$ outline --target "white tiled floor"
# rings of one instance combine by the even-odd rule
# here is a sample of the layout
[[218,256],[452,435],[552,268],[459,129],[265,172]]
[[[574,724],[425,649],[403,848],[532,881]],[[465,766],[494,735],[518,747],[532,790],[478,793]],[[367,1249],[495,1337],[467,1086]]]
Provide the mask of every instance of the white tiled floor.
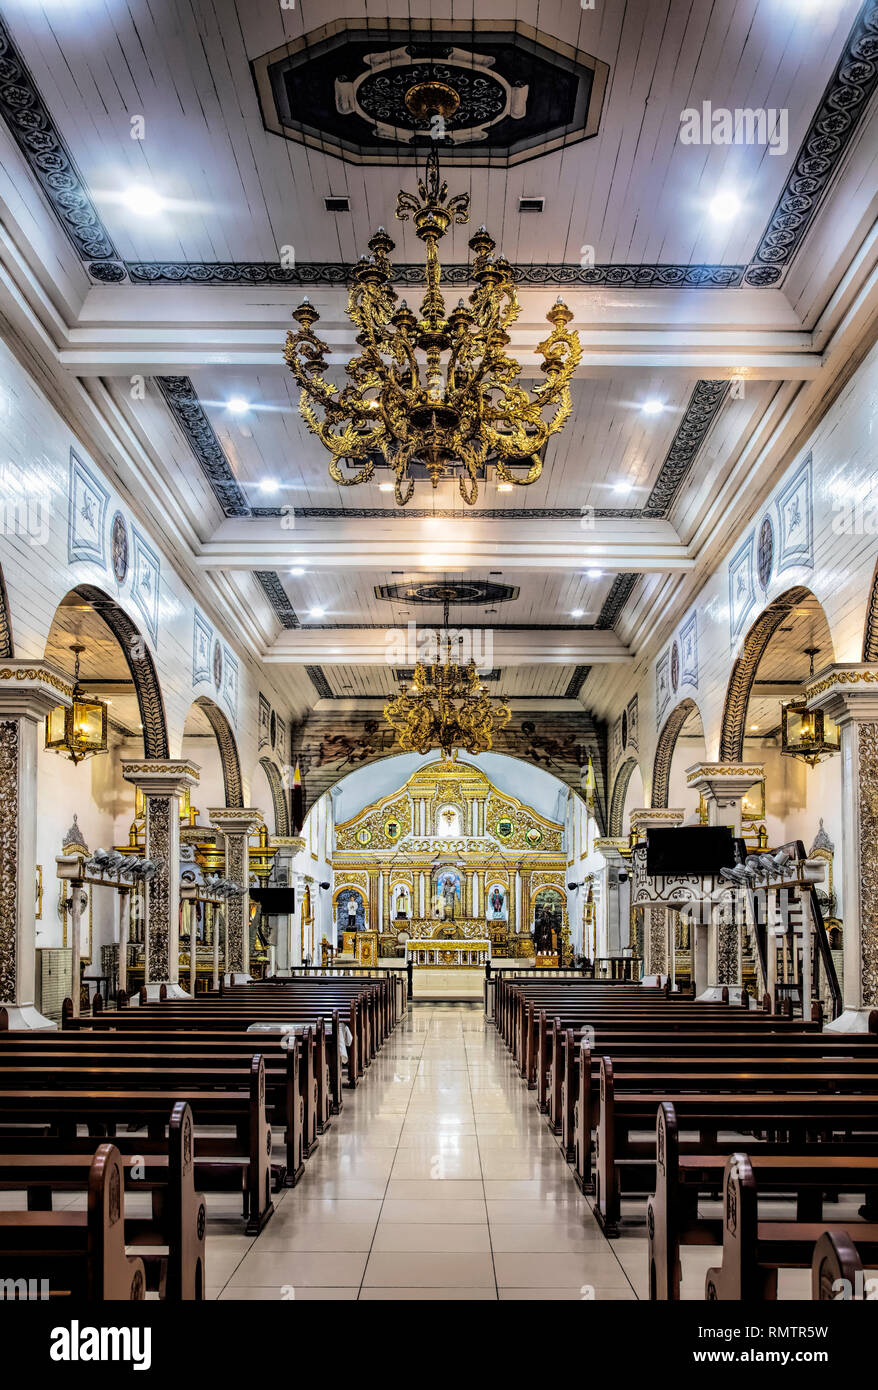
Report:
[[623,1243],[605,1241],[553,1138],[480,1004],[415,1004],[387,1042],[356,1092],[346,1091],[344,1109],[323,1137],[298,1187],[278,1195],[276,1213],[258,1239],[241,1237],[237,1204],[210,1200],[207,1261],[209,1293],[224,1299],[316,1298],[386,1300],[582,1299],[592,1287],[595,1299],[633,1299],[644,1292],[646,1236],[623,1237]]

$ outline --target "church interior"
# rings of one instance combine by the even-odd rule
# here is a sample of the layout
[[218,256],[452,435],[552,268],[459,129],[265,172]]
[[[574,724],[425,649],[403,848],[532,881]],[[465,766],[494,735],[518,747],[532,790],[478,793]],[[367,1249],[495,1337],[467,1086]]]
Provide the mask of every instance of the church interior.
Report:
[[95,1303],[259,1300],[673,1303],[676,1316],[819,1321],[799,1305],[878,1296],[878,0],[533,0],[369,6],[361,0],[0,0],[0,1298],[102,1317]]

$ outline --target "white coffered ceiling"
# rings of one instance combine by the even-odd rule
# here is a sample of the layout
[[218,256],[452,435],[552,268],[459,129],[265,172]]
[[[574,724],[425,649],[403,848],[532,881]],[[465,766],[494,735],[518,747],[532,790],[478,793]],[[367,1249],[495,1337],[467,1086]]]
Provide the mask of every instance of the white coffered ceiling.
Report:
[[[415,187],[416,169],[390,144],[379,164],[351,162],[328,140],[307,145],[266,128],[251,65],[280,47],[372,25],[377,52],[400,38],[384,11],[357,0],[280,7],[275,0],[5,1],[1,10],[12,82],[0,94],[0,316],[12,343],[28,356],[97,457],[106,462],[215,616],[268,661],[321,668],[333,698],[379,697],[395,687],[379,647],[389,627],[440,622],[441,603],[413,605],[376,594],[395,582],[504,583],[517,591],[507,602],[451,603],[452,623],[492,629],[499,689],[513,697],[589,700],[588,667],[640,658],[664,639],[737,523],[752,514],[875,331],[876,103],[863,104],[835,156],[810,146],[823,99],[849,80],[836,72],[853,30],[876,5],[855,0],[640,0],[585,9],[569,0],[453,6],[455,33],[473,51],[516,26],[564,63],[585,55],[609,70],[595,134],[511,166],[505,158],[446,167],[451,192],[471,192],[472,221],[441,244],[446,265],[466,266],[472,229],[484,220],[522,279],[512,349],[531,378],[548,305],[561,289],[585,346],[568,427],[550,443],[538,483],[506,492],[488,470],[476,509],[464,508],[454,484],[419,482],[408,510],[397,509],[381,468],[369,484],[348,490],[330,482],[323,449],[304,428],[281,350],[292,310],[306,291],[318,307],[336,381],[355,345],[345,313],[345,273],[379,223],[395,237],[397,266],[421,264],[423,247],[393,215],[398,189]],[[765,143],[684,145],[679,138],[682,111],[717,107],[784,110],[789,148],[775,154]],[[18,115],[39,108],[64,175],[64,198],[45,179]],[[452,8],[413,0],[393,18],[410,23],[418,42],[452,21]],[[122,196],[136,183],[165,200],[156,217],[131,213]],[[773,215],[797,178],[801,211],[781,226]],[[733,191],[741,205],[730,221],[710,216],[711,199]],[[530,83],[526,119],[536,118],[549,93]],[[544,198],[542,213],[519,213],[521,196]],[[326,212],[328,195],[349,198],[349,212]],[[236,416],[227,405],[236,397],[252,408]]]

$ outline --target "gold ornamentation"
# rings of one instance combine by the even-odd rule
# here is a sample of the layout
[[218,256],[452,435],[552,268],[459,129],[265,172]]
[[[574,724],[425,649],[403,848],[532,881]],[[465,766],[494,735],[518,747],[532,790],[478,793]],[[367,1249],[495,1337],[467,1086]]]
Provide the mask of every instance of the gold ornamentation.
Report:
[[687,775],[687,784],[702,779],[720,777],[751,777],[754,782],[764,780],[764,767],[760,765],[729,765],[705,764],[691,769]]
[[473,659],[464,667],[454,661],[447,646],[444,661],[429,664],[421,660],[416,664],[412,684],[402,683],[398,694],[384,706],[384,718],[395,731],[397,744],[404,751],[415,751],[425,754],[438,747],[448,759],[459,748],[473,754],[492,749],[495,732],[505,727],[511,719],[511,710],[505,702],[494,703],[482,683]]
[[[506,351],[520,308],[510,266],[503,256],[493,257],[495,243],[483,226],[472,238],[474,292],[448,314],[440,288],[441,269],[436,246],[453,222],[465,225],[469,216],[469,194],[448,195],[447,184],[441,181],[435,144],[427,159],[425,178],[418,181],[418,196],[399,192],[396,219],[413,221],[417,237],[426,245],[426,290],[418,316],[393,291],[392,240],[382,227],[368,242],[371,255],[360,260],[349,295],[347,313],[356,328],[360,353],[345,366],[348,383],[342,390],[325,382],[329,345],[312,332],[319,315],[307,297],[292,315],[300,330],[288,333],[284,358],[301,388],[300,411],[310,431],[316,434],[331,455],[329,474],[338,485],[351,486],[371,479],[379,453],[395,475],[395,503],[404,507],[414,492],[413,464],[426,468],[434,489],[444,477],[457,475],[461,498],[472,507],[478,499],[478,473],[493,459],[499,479],[522,486],[536,481],[542,470],[541,452],[550,436],[561,430],[571,411],[569,383],[583,351],[577,334],[566,327],[574,315],[559,298],[545,316],[553,331],[537,345],[546,383],[531,394],[520,384],[518,363]],[[351,477],[342,472],[341,461],[358,469]]]

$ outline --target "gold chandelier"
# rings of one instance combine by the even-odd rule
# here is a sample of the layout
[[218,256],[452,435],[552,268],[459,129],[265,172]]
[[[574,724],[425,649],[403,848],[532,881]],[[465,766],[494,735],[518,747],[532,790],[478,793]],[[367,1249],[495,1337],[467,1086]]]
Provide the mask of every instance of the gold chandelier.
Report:
[[472,754],[491,750],[495,733],[510,722],[511,712],[505,701],[493,702],[487,694],[472,660],[464,666],[453,660],[446,633],[444,660],[417,663],[411,684],[401,684],[399,693],[384,706],[384,717],[396,732],[396,742],[403,751],[415,751],[424,754],[438,747],[447,758],[460,748]]
[[[329,476],[343,487],[368,481],[373,475],[376,457],[382,456],[395,475],[395,503],[404,507],[414,492],[413,466],[425,470],[435,489],[443,477],[457,475],[461,496],[470,507],[478,501],[478,472],[490,461],[502,481],[521,486],[534,482],[542,472],[541,452],[550,436],[562,428],[571,411],[569,383],[583,352],[577,333],[566,328],[573,316],[560,297],[545,316],[553,330],[537,345],[546,382],[532,393],[520,385],[518,364],[505,350],[511,340],[508,331],[521,312],[509,262],[492,254],[496,244],[483,225],[470,240],[476,290],[448,313],[440,290],[441,268],[436,247],[452,223],[465,224],[469,218],[469,193],[448,196],[447,184],[441,180],[436,145],[427,157],[425,178],[418,180],[418,195],[399,192],[395,218],[413,221],[417,237],[426,245],[426,289],[418,317],[392,289],[393,268],[388,256],[395,244],[382,226],[368,243],[371,254],[359,259],[346,310],[356,329],[360,352],[345,365],[348,384],[342,388],[325,382],[329,346],[312,332],[320,315],[307,297],[292,315],[301,328],[287,335],[285,359],[301,389],[300,411],[308,427],[330,452]],[[460,101],[456,91],[432,80],[412,87],[404,98],[413,114],[450,119]],[[341,470],[342,462],[356,470],[352,475]]]

